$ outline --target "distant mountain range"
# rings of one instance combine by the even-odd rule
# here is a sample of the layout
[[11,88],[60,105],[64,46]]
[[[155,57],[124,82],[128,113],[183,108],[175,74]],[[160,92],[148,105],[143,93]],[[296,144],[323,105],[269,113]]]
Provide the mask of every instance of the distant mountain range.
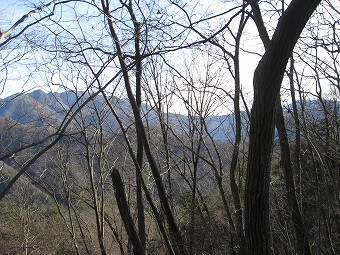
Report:
[[[48,127],[53,129],[58,128],[65,118],[68,112],[73,112],[91,95],[80,92],[76,93],[73,91],[67,90],[60,93],[54,92],[45,92],[41,90],[36,90],[32,92],[24,94],[16,94],[0,100],[0,118],[7,118],[23,124],[29,124],[38,127]],[[90,127],[97,123],[100,116],[104,129],[117,130],[119,127],[117,120],[110,111],[102,95],[98,95],[85,106],[75,119],[79,121],[81,117],[85,124]],[[214,139],[228,141],[233,141],[235,135],[234,114],[230,114],[217,116],[209,116],[204,119],[207,129],[204,135],[211,135]],[[196,125],[196,129],[200,127],[200,119],[196,117],[189,119],[189,116],[173,113],[161,113],[170,127],[177,132],[187,133],[189,129]],[[133,124],[134,120],[132,110],[127,98],[121,99],[113,96],[109,100],[120,120],[127,126]],[[318,100],[307,100],[302,104],[298,103],[299,111],[304,107],[306,116],[312,116],[313,120],[320,121],[323,117],[323,107]],[[158,125],[159,121],[159,114],[148,105],[142,104],[143,119],[150,125]],[[340,103],[327,100],[323,102],[333,113],[339,114]],[[246,113],[242,112],[242,120],[243,130],[246,130],[249,122]],[[287,116],[292,109],[291,105],[285,106],[285,112]]]
[[[30,93],[13,95],[0,100],[0,149],[3,153],[15,151],[18,147],[38,141],[46,137],[60,126],[69,112],[75,112],[84,101],[89,98],[89,94],[77,93],[70,91],[66,91],[59,93],[47,93],[41,90],[37,90]],[[96,128],[99,120],[105,130],[119,130],[119,125],[102,95],[98,95],[76,114],[72,125],[78,125],[81,120],[89,129]],[[228,142],[233,143],[235,138],[234,114],[216,116],[209,116],[204,119],[207,129],[203,134],[205,137],[210,136],[224,144]],[[198,117],[190,118],[189,116],[172,113],[159,113],[166,119],[166,123],[178,134],[183,138],[188,138],[188,131],[198,133],[202,123]],[[131,107],[127,99],[112,97],[109,101],[120,120],[127,127],[131,126],[134,120]],[[310,124],[316,127],[324,120],[323,108],[319,101],[307,101],[303,104],[305,116]],[[144,115],[142,120],[153,130],[160,130],[152,128],[159,126],[159,114],[148,105],[143,104],[141,108]],[[56,185],[52,176],[44,173],[45,165],[40,168],[35,166],[27,171],[31,177],[38,180],[42,175],[52,186]],[[292,108],[289,104],[285,109],[288,136],[293,140],[295,136],[294,120],[291,114]],[[17,172],[8,166],[0,175],[0,192],[11,177]],[[335,119],[339,120],[340,106],[339,102],[323,101],[324,105],[331,113],[335,113]],[[77,157],[79,148],[75,144],[74,140],[70,139],[69,142],[74,153],[73,164],[81,165]],[[242,119],[244,138],[246,138],[249,121],[246,114],[242,111]],[[44,164],[49,163],[49,169],[54,169],[53,162],[49,162],[49,153],[44,156]],[[26,161],[26,157],[18,157],[15,164]],[[13,163],[10,157],[4,160],[9,166]],[[37,152],[38,146],[31,149],[28,154]],[[302,109],[301,103],[297,108]],[[275,139],[278,146],[277,134]],[[31,181],[25,179],[25,183]],[[173,152],[176,153],[176,147]]]
[[[36,90],[25,94],[16,94],[0,100],[0,117],[7,118],[18,122],[22,124],[28,124],[40,127],[58,128],[64,119],[68,111],[74,112],[84,100],[90,96],[81,92],[76,94],[74,91],[68,90],[60,93],[54,92],[45,92],[42,90]],[[104,126],[109,127],[114,130],[119,128],[117,121],[108,108],[103,95],[98,95],[83,108],[77,118],[82,117],[86,125],[90,126],[94,123],[98,123],[98,114],[102,117]],[[214,139],[223,140],[233,140],[234,136],[234,114],[229,115],[211,116],[205,118],[208,132]],[[127,99],[122,99],[114,97],[109,99],[114,109],[119,117],[125,125],[131,125],[134,120],[131,107]],[[166,117],[170,126],[178,132],[187,132],[190,122],[188,116],[171,113],[167,113]],[[150,124],[157,124],[159,120],[159,115],[147,105],[143,103],[142,110],[145,114],[143,118]],[[199,126],[199,118],[191,119],[191,125],[196,122]],[[243,113],[244,126],[247,122],[246,114]]]

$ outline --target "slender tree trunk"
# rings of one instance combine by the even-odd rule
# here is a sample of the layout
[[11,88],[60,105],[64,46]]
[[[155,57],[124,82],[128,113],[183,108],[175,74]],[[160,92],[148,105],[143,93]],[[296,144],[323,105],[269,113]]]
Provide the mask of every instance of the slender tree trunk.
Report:
[[295,58],[291,57],[290,62],[289,81],[290,79],[290,90],[292,102],[294,122],[295,132],[295,142],[293,154],[293,161],[295,165],[295,168],[298,172],[298,187],[299,191],[298,193],[298,197],[300,197],[300,202],[301,200],[299,207],[301,214],[302,215],[303,215],[302,206],[303,197],[302,196],[302,178],[301,157],[301,130],[299,118],[298,108],[295,95],[294,80],[293,75],[294,77],[294,59]]
[[[144,247],[146,243],[145,224],[144,205],[143,201],[143,197],[141,183],[141,171],[143,168],[143,156],[144,152],[143,147],[143,141],[141,137],[139,132],[137,132],[137,160],[139,169],[140,170],[136,169],[136,181],[137,203],[138,227],[138,231],[141,242]],[[135,30],[135,46],[136,52],[135,56],[136,60],[136,101],[138,109],[140,112],[141,102],[141,90],[142,68],[142,62],[140,54],[140,48],[139,44],[140,36],[140,27],[139,23],[134,19],[136,19],[132,10],[132,7],[130,6],[131,11],[130,12],[134,20]]]
[[293,223],[296,235],[297,241],[296,239],[297,248],[300,254],[308,255],[312,253],[311,252],[308,238],[308,234],[303,221],[298,204],[296,195],[296,191],[294,181],[293,170],[291,161],[290,150],[288,142],[288,138],[286,128],[285,129],[284,117],[280,100],[278,100],[277,112],[276,121],[276,126],[278,131],[280,143],[281,151],[281,160],[285,175],[285,180],[287,196],[288,204],[290,210]]
[[237,35],[235,39],[235,55],[234,59],[235,85],[234,107],[235,123],[236,128],[235,141],[229,173],[230,175],[230,186],[234,204],[237,242],[240,248],[240,253],[244,255],[245,249],[245,243],[243,227],[243,211],[242,209],[239,188],[236,179],[236,173],[238,165],[242,133],[241,113],[240,106],[240,71],[239,60],[240,42],[242,33],[245,23],[245,14],[243,9],[240,21]]
[[[142,175],[139,172],[139,176],[141,176],[140,182],[144,192],[147,201],[148,201],[160,231],[165,243],[166,248],[167,247],[168,251],[167,251],[169,255],[173,255],[177,253],[175,253],[167,234],[165,229],[163,225],[163,221],[162,220],[158,210],[155,205],[148,189],[144,182]],[[124,130],[123,124],[122,123],[106,96],[103,92],[103,96],[111,111],[117,120],[120,127],[123,132],[125,140],[126,140],[129,152],[135,165],[138,166],[138,162],[134,154],[133,150]],[[136,171],[140,171],[140,169],[136,167]]]
[[144,255],[145,253],[143,246],[140,240],[136,230],[134,224],[125,195],[125,189],[118,170],[117,169],[113,169],[111,173],[112,182],[115,189],[115,193],[116,199],[121,217],[122,218],[125,229],[128,235],[133,247],[133,251],[134,255]]
[[122,71],[123,75],[124,83],[127,94],[133,113],[135,120],[136,129],[143,143],[144,151],[149,163],[150,168],[157,188],[158,194],[162,207],[163,212],[166,217],[168,225],[171,238],[174,245],[178,251],[178,254],[186,255],[187,253],[182,236],[179,229],[172,212],[160,174],[157,164],[152,154],[147,135],[135,97],[133,93],[130,79],[127,65],[124,59],[124,53],[117,34],[114,27],[113,21],[109,7],[109,0],[102,0],[102,5],[104,13],[107,17],[107,21],[109,26],[110,32],[115,44],[117,53]]
[[293,0],[280,19],[271,41],[254,74],[254,100],[251,115],[249,150],[247,169],[247,175],[245,187],[245,237],[249,254],[254,254],[265,255],[271,253],[270,239],[269,208],[269,195],[270,169],[275,122],[276,108],[276,103],[279,98],[279,94],[284,73],[287,62],[302,31],[306,23],[321,0],[312,0],[308,1],[300,0]]

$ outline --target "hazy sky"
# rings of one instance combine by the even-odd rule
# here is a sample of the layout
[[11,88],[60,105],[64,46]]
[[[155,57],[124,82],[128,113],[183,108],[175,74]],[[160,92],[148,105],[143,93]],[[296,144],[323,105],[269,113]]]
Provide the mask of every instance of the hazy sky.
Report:
[[[260,57],[249,53],[250,52],[262,54],[264,50],[261,41],[259,40],[257,31],[252,20],[250,18],[242,37],[242,48],[246,51],[241,51],[240,60],[240,68],[242,88],[245,93],[251,94],[252,90],[252,79],[254,71],[259,61]],[[40,77],[37,74],[33,79],[28,72],[26,75],[18,65],[15,69],[5,69],[4,64],[6,62],[4,52],[0,51],[0,78],[1,86],[3,86],[3,80],[10,76],[15,78],[6,80],[6,85],[3,92],[1,91],[0,97],[4,97],[17,92],[26,91],[33,88],[34,81],[37,86],[40,86],[39,81],[40,78],[42,79],[47,77]],[[0,28],[6,30],[18,20],[23,15],[32,10],[33,5],[28,2],[34,2],[40,5],[41,1],[9,0],[0,0]],[[237,2],[241,3],[241,1],[223,1],[213,1],[198,1],[208,5],[204,8],[194,9],[196,11],[201,12],[202,15],[209,15],[210,12],[215,12],[219,13],[232,7],[237,5]],[[272,19],[271,15],[278,15],[274,11],[273,14],[269,13],[266,19],[271,19],[273,20],[266,21],[266,26],[271,34],[276,25],[276,19]],[[65,11],[65,7],[63,10],[63,14],[58,13],[52,18],[67,21],[69,19],[65,19],[65,15],[70,15],[70,12]],[[155,2],[159,3],[159,7],[155,8],[155,14],[157,8],[162,12],[167,10],[162,0]],[[179,11],[176,13],[179,22],[182,22],[179,17],[183,17],[183,25],[185,22],[185,15]],[[225,44],[228,48],[228,42],[231,37],[225,38]],[[191,17],[199,19],[201,17],[196,13]],[[219,23],[221,19],[217,18],[212,25]],[[28,70],[34,70],[29,66],[23,66]],[[340,1],[336,0],[331,0],[339,5]],[[173,53],[173,57],[177,54],[184,54],[181,52],[179,53]],[[39,13],[34,15],[39,18]],[[48,83],[48,78],[43,81]],[[79,26],[83,26],[86,24],[79,24]],[[11,53],[15,55],[15,50]],[[67,27],[67,22],[64,23]],[[193,1],[189,3],[195,3]],[[181,58],[181,55],[177,57]],[[40,71],[38,69],[34,71]],[[56,76],[54,79],[58,79]]]
[[[21,17],[29,11],[32,10],[34,5],[30,4],[30,2],[36,3],[38,6],[42,1],[8,0],[0,0],[0,14],[2,18],[0,21],[0,28],[6,30],[12,25]],[[241,63],[241,68],[243,88],[247,91],[248,87],[248,91],[252,90],[251,79],[252,81],[252,74],[257,64],[259,58],[253,56],[249,54],[242,54],[240,59]],[[15,92],[20,92],[23,90],[18,81],[18,79],[13,79],[13,81],[7,79],[7,84],[5,90],[1,95],[1,97],[7,96]],[[208,10],[215,11],[217,9],[221,9],[222,6],[226,8],[226,5],[230,6],[236,4],[234,0],[232,3],[221,4],[221,1],[209,1],[203,3],[207,4],[205,11],[208,12]],[[258,42],[251,40],[243,41],[244,46],[251,51],[257,48],[262,48],[258,46]],[[27,89],[30,83],[23,80],[21,84],[24,84],[26,89]],[[166,8],[160,4],[159,9]],[[34,16],[38,17],[39,13]],[[16,73],[20,70],[15,70]],[[220,13],[220,10],[216,11]],[[45,3],[48,1],[44,1]]]

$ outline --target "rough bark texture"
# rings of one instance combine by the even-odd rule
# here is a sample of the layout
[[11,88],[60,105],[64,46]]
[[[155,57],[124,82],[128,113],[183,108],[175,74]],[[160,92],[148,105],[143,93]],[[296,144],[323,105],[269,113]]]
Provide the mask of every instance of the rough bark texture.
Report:
[[281,18],[278,24],[269,46],[254,73],[254,99],[251,117],[250,137],[249,152],[245,190],[245,236],[248,250],[248,254],[270,254],[270,250],[269,201],[270,165],[271,161],[273,138],[275,123],[275,111],[283,76],[287,62],[300,35],[306,23],[321,0],[293,0]]
[[[287,194],[288,206],[289,210],[291,211],[291,215],[295,231],[297,237],[296,244],[297,250],[302,254],[311,254],[307,231],[303,222],[297,200],[295,190],[294,178],[293,173],[293,168],[290,155],[290,151],[287,134],[285,126],[280,97],[279,96],[277,104],[276,125],[280,140],[281,153],[282,165],[284,170]],[[252,2],[251,5],[253,13],[253,17],[259,32],[260,37],[264,45],[265,49],[268,49],[270,43],[270,39],[264,24],[259,6],[257,2]],[[290,81],[292,84],[292,77],[290,77]],[[291,69],[293,65],[292,63]]]

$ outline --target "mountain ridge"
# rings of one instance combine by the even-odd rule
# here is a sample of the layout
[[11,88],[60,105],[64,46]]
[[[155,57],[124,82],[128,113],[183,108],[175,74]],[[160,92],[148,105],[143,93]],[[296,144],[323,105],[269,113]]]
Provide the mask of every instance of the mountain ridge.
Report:
[[[10,118],[22,124],[32,123],[39,127],[48,125],[56,127],[60,124],[71,107],[77,108],[77,100],[83,92],[76,93],[70,90],[61,92],[45,92],[42,90],[36,90],[26,94],[11,96],[0,100],[0,117]],[[207,132],[211,134],[214,139],[223,140],[234,136],[234,130],[233,126],[234,118],[234,113],[223,115],[206,117],[205,120],[208,129]],[[121,99],[116,97],[112,97],[111,102],[114,107],[117,114],[123,121],[127,125],[131,125],[134,120],[132,110],[126,98]],[[106,103],[103,96],[99,95],[95,99],[88,104],[82,111],[83,116],[87,125],[91,125],[95,120],[95,111],[102,113]],[[186,131],[188,120],[188,116],[174,113],[160,113],[167,115],[170,126],[175,130],[181,132]],[[152,124],[156,124],[158,120],[158,113],[151,108],[147,104],[142,104],[143,119]],[[110,113],[106,118],[106,124],[112,129],[119,129],[117,121]],[[198,121],[198,117],[192,117],[191,121]],[[82,97],[86,99],[90,95],[86,94]],[[245,113],[243,117],[246,118]]]

